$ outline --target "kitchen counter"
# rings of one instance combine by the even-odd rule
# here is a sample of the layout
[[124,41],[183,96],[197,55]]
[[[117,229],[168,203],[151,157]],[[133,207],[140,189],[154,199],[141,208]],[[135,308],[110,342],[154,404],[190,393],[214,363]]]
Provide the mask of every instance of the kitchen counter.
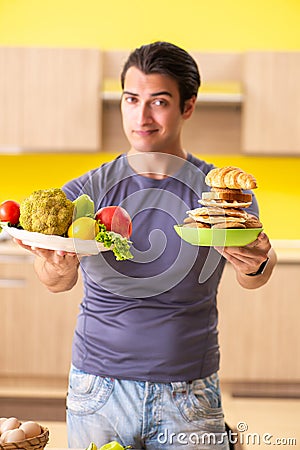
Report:
[[17,244],[15,244],[11,239],[8,239],[4,240],[0,240],[0,255],[10,255],[25,256],[31,253],[22,248]]
[[[276,252],[278,259],[278,263],[300,263],[300,240],[271,240],[272,245]],[[30,253],[14,243],[10,238],[6,240],[0,240],[0,255],[7,255],[26,256],[31,257]]]
[[280,263],[299,263],[300,261],[300,240],[271,240],[271,243],[273,247],[276,252],[279,264]]

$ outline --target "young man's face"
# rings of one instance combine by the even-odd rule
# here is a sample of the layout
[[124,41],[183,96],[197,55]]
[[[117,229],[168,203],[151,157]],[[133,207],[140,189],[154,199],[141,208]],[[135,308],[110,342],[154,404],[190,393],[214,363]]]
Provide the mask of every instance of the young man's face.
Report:
[[194,108],[195,99],[191,99],[186,102],[185,110],[181,114],[180,107],[180,96],[177,82],[171,77],[158,74],[153,74],[147,75],[132,65],[126,73],[121,105],[124,131],[130,143],[133,150],[141,152],[160,152],[178,155],[182,152],[181,139],[181,131],[183,123],[191,114]]

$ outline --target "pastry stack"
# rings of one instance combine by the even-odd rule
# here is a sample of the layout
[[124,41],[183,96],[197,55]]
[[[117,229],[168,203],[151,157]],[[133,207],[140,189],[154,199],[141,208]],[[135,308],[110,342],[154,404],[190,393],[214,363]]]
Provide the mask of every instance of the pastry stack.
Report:
[[251,190],[257,188],[257,184],[255,178],[250,174],[237,167],[229,166],[225,167],[212,169],[207,175],[205,179],[206,184],[211,187],[211,191],[202,193],[202,198],[198,201],[203,206],[186,212],[189,216],[183,222],[188,226],[193,226],[203,228],[261,228],[262,224],[256,217],[247,213],[244,209],[249,207],[252,202],[252,193],[243,193],[243,190]]

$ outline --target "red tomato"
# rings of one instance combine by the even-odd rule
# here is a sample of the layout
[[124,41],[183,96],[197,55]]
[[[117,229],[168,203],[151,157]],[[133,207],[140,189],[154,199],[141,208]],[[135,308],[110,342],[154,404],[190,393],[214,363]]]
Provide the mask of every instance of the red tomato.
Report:
[[0,208],[0,221],[3,222],[8,222],[13,225],[14,225],[18,224],[19,220],[20,212],[20,206],[17,202],[10,200],[8,200],[1,203]]
[[119,206],[107,206],[109,207],[104,207],[97,211],[95,215],[95,219],[99,220],[106,227],[107,231],[112,231],[118,233],[124,237],[129,238],[132,232],[132,224],[130,216],[127,211],[123,208]]

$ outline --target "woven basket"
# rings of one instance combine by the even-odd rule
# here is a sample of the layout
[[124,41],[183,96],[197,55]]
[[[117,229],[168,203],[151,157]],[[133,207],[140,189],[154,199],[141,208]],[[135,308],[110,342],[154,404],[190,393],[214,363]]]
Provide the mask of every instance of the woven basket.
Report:
[[42,431],[43,432],[39,435],[35,437],[12,443],[0,444],[0,449],[3,450],[12,450],[19,449],[30,450],[34,450],[43,449],[46,445],[49,439],[49,430],[45,427],[41,427]]

